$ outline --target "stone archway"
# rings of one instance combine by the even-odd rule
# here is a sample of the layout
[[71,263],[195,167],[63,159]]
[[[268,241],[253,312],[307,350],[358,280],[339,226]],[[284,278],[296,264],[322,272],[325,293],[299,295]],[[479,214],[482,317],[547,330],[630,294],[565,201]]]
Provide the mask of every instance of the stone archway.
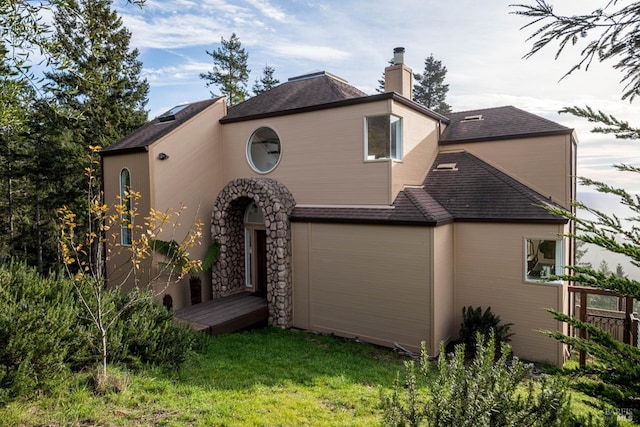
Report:
[[212,270],[212,290],[214,298],[236,293],[245,290],[244,265],[244,211],[252,200],[262,209],[265,218],[267,255],[267,295],[270,325],[285,328],[292,327],[291,231],[289,221],[289,217],[295,205],[295,200],[287,188],[271,178],[253,177],[235,179],[227,184],[220,192],[214,204],[212,214],[212,238],[220,242],[220,256]]

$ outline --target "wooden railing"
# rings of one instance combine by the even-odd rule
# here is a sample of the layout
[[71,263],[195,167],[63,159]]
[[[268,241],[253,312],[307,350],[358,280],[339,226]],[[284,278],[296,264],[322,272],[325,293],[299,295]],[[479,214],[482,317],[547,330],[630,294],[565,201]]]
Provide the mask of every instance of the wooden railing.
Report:
[[[622,296],[615,292],[601,289],[573,286],[569,286],[569,291],[572,295],[573,314],[578,317],[581,321],[594,325],[608,332],[616,339],[633,346],[638,346],[638,340],[639,330],[637,313],[634,314],[633,306],[634,302],[633,298]],[[617,306],[615,310],[610,310],[588,306],[588,295],[601,295],[617,298]],[[580,366],[586,365],[586,352],[580,351]],[[588,333],[584,330],[578,330],[577,334],[580,338],[588,339]]]

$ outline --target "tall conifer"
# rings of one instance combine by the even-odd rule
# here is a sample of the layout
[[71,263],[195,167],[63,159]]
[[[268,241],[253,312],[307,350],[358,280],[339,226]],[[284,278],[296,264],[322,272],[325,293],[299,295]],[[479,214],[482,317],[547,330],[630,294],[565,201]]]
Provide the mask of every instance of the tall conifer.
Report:
[[[233,32],[229,40],[221,39],[221,46],[212,52],[207,50],[206,53],[212,57],[213,61],[213,70],[206,73],[201,73],[200,78],[205,80],[207,88],[213,85],[218,86],[221,93],[227,97],[227,105],[232,106],[244,101],[249,95],[247,85],[250,71],[247,66],[248,58],[248,54],[242,46],[240,40]],[[216,96],[213,91],[211,96]]]
[[444,114],[451,112],[451,106],[445,102],[446,96],[449,89],[449,85],[444,83],[447,71],[447,67],[443,66],[441,61],[435,59],[432,54],[425,60],[423,74],[415,73],[414,76],[415,81],[413,91],[413,100],[439,113]]

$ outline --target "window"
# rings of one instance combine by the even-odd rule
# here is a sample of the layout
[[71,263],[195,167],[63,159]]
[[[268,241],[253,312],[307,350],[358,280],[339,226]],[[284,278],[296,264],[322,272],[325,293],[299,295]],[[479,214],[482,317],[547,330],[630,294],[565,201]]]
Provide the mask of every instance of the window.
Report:
[[530,281],[543,281],[548,280],[550,276],[562,274],[563,258],[563,240],[525,239],[525,280]]
[[129,247],[132,243],[132,236],[131,215],[130,213],[132,208],[131,203],[131,198],[129,193],[131,184],[130,171],[126,168],[121,170],[120,177],[120,202],[124,205],[125,209],[121,216],[121,244]]
[[266,235],[264,214],[261,208],[253,200],[246,208],[244,217],[245,235],[245,285],[247,289],[258,294],[266,293],[267,285],[267,269],[266,246]]
[[392,115],[385,115],[383,116],[366,117],[366,150],[366,160],[385,159],[391,159],[402,160],[402,119]]
[[281,144],[278,135],[271,128],[265,127],[261,127],[254,132],[249,139],[247,146],[247,158],[250,165],[256,172],[263,173],[267,173],[273,170],[277,165],[280,159],[281,153]]

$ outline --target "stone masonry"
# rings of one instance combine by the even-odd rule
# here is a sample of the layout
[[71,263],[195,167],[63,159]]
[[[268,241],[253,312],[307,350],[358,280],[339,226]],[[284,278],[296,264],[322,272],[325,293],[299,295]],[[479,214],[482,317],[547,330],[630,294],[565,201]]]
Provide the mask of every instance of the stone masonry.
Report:
[[212,238],[221,244],[218,262],[212,267],[212,290],[214,298],[230,295],[245,290],[244,212],[252,200],[262,209],[265,218],[267,262],[267,295],[270,325],[285,328],[291,327],[292,319],[291,231],[289,221],[289,217],[295,205],[294,198],[286,187],[273,179],[260,177],[238,178],[228,183],[220,192],[214,204],[212,215]]

